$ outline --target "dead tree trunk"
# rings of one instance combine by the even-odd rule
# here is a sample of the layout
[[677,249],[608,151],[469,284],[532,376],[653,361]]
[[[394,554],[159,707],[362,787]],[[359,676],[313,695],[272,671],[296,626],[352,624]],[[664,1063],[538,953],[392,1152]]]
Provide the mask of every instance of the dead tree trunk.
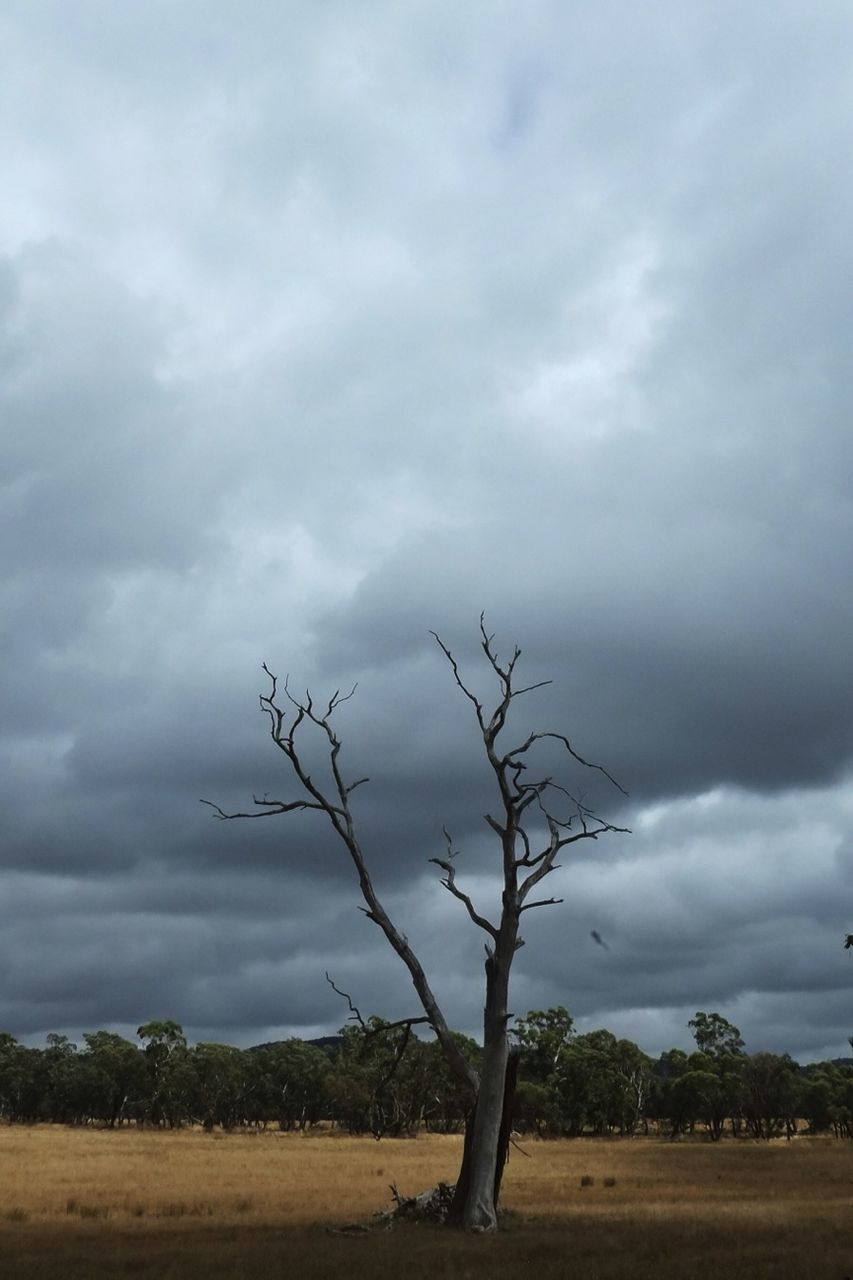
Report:
[[[513,699],[551,681],[514,688],[514,672],[521,651],[516,647],[507,663],[501,664],[480,616],[481,648],[500,688],[497,703],[491,714],[462,680],[455,657],[441,639],[432,633],[451,668],[457,686],[472,705],[497,789],[498,809],[484,818],[500,842],[503,878],[500,908],[495,921],[482,914],[456,882],[456,853],[450,834],[445,830],[446,855],[432,859],[444,873],[441,883],[464,906],[471,921],[487,935],[486,985],[481,1069],[478,1074],[461,1054],[409,940],[397,929],[378,898],[355,829],[349,797],[367,778],[345,784],[338,762],[341,744],[330,722],[337,707],[353,695],[336,692],[324,707],[318,707],[309,694],[298,700],[284,683],[284,704],[279,703],[277,679],[264,667],[271,681],[271,691],[259,700],[269,720],[272,740],[285,757],[300,787],[299,797],[288,802],[253,796],[254,811],[233,813],[211,805],[221,819],[274,816],[309,809],[325,814],[354,864],[367,916],[380,928],[408,971],[425,1016],[410,1020],[429,1022],[450,1067],[471,1092],[472,1112],[466,1131],[465,1152],[451,1216],[472,1231],[491,1231],[497,1226],[497,1201],[510,1132],[514,1070],[509,1037],[509,984],[513,958],[523,942],[518,930],[523,911],[559,902],[555,897],[528,901],[531,892],[555,867],[556,855],[568,845],[607,833],[628,830],[604,820],[566,787],[547,776],[529,780],[530,752],[545,740],[560,747],[569,763],[597,772],[622,791],[608,771],[583,759],[563,734],[536,731],[508,750],[499,743]],[[325,784],[317,783],[308,772],[300,752],[303,731],[311,727],[326,739],[330,772]]]
[[[509,1051],[500,1129],[498,1141],[493,1196],[494,1209],[497,1213],[504,1169],[508,1159],[520,1053],[518,1046],[512,1045]],[[466,1121],[462,1161],[454,1192],[454,1196],[447,1217],[448,1225],[462,1226],[471,1189],[472,1156],[477,1102],[476,1099]]]

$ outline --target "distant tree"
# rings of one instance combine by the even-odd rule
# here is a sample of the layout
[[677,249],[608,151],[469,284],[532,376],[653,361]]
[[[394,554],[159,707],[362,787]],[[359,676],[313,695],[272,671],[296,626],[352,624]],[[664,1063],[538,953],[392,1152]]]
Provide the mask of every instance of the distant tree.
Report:
[[743,1116],[750,1134],[755,1138],[768,1139],[784,1132],[790,1137],[796,1130],[796,1119],[803,1100],[803,1086],[798,1066],[789,1056],[763,1052],[746,1057],[743,1077],[744,1089]]
[[608,1030],[600,1029],[573,1038],[561,1051],[553,1077],[553,1086],[560,1101],[560,1117],[562,1132],[578,1137],[587,1130],[600,1135],[614,1132],[633,1133],[645,1113],[649,1089],[651,1061],[633,1042],[619,1039]]
[[561,1052],[571,1041],[574,1020],[564,1007],[558,1006],[547,1010],[531,1010],[522,1018],[517,1018],[513,1032],[522,1049],[521,1077],[543,1084],[552,1076],[557,1066]]
[[562,1117],[558,1098],[552,1085],[538,1082],[520,1076],[517,1085],[513,1114],[514,1127],[522,1132],[535,1132],[542,1138],[563,1133]]
[[1,1032],[0,1037],[0,1116],[10,1121],[25,1121],[37,1118],[39,1095],[34,1085],[38,1074],[35,1068],[41,1057],[40,1051],[29,1049],[21,1044],[8,1032]]
[[832,1104],[832,1125],[836,1137],[842,1137],[853,1138],[853,1067],[842,1065],[835,1068]]
[[800,1114],[807,1123],[809,1132],[815,1134],[830,1130],[836,1118],[839,1073],[831,1064],[823,1063],[807,1070],[800,1092]]
[[559,1006],[546,1010],[531,1010],[522,1018],[517,1018],[513,1033],[520,1047],[519,1079],[514,1114],[515,1124],[525,1130],[533,1129],[541,1136],[558,1134],[565,1131],[564,1118],[558,1087],[559,1073],[563,1052],[571,1042],[573,1035],[573,1018],[564,1007]]
[[46,1038],[47,1046],[40,1056],[42,1104],[44,1118],[60,1123],[71,1123],[79,1118],[81,1107],[81,1085],[77,1056],[77,1045],[71,1042],[67,1036],[50,1032]]
[[112,1128],[127,1118],[137,1118],[141,1113],[146,1093],[147,1077],[145,1057],[138,1047],[118,1034],[105,1030],[83,1034],[86,1047],[80,1066],[85,1098],[85,1109],[90,1118],[102,1121]]
[[421,1042],[413,1036],[409,1025],[393,1025],[374,1015],[357,1026],[349,1025],[343,1028],[328,1086],[333,1102],[333,1116],[352,1132],[371,1132],[375,1137],[412,1135],[420,1128],[426,1102]]
[[[595,772],[615,786],[610,773],[580,756],[565,733],[533,731],[510,747],[502,739],[513,700],[549,681],[516,687],[518,648],[502,663],[480,617],[481,648],[499,691],[490,711],[464,681],[452,651],[433,633],[457,686],[473,710],[496,791],[497,808],[484,818],[499,843],[502,891],[496,919],[483,914],[457,882],[457,851],[447,831],[445,856],[433,858],[443,874],[442,884],[464,907],[471,921],[486,935],[484,1038],[481,1066],[476,1070],[459,1049],[419,960],[405,935],[399,930],[378,898],[356,830],[351,794],[368,779],[345,780],[339,762],[341,742],[331,722],[337,710],[351,695],[336,691],[326,704],[318,705],[308,692],[302,699],[293,695],[286,680],[280,702],[277,679],[266,668],[272,689],[259,700],[269,720],[271,736],[299,787],[295,799],[282,801],[254,796],[255,809],[247,813],[230,813],[212,805],[221,819],[274,816],[311,809],[325,815],[354,865],[367,913],[407,968],[424,1013],[409,1023],[426,1022],[435,1033],[448,1063],[469,1092],[472,1109],[451,1218],[476,1231],[494,1230],[502,1169],[510,1134],[509,1116],[518,1058],[509,1050],[509,980],[514,957],[523,940],[519,932],[523,912],[559,901],[554,898],[532,898],[532,892],[554,870],[558,854],[573,844],[624,829],[602,818],[571,785],[556,782],[549,772],[532,773],[534,750],[543,744],[560,750],[566,762]],[[328,776],[319,782],[303,751],[303,733],[313,729],[328,752]]]
[[[470,1096],[465,1083],[450,1067],[437,1040],[425,1043],[421,1042],[425,1066],[424,1083],[427,1093],[424,1105],[424,1121],[427,1128],[444,1133],[457,1133],[464,1128],[470,1109]],[[481,1047],[471,1037],[452,1030],[452,1035],[461,1054],[475,1071],[479,1071],[482,1055]]]
[[707,1013],[699,1011],[688,1023],[700,1052],[708,1054],[716,1058],[725,1055],[736,1055],[744,1052],[744,1042],[738,1028],[729,1022],[717,1012]]
[[188,1105],[191,1117],[209,1131],[218,1125],[225,1129],[233,1129],[246,1119],[247,1096],[251,1088],[246,1054],[241,1050],[229,1045],[214,1043],[198,1043],[189,1051],[188,1062],[192,1072],[192,1081]]
[[727,1114],[726,1100],[718,1074],[711,1070],[691,1069],[671,1082],[667,1095],[670,1130],[673,1137],[683,1132],[692,1131],[696,1123],[703,1123],[711,1139],[720,1139]]
[[137,1034],[144,1044],[144,1052],[149,1074],[146,1108],[147,1118],[156,1124],[176,1127],[184,1123],[189,1117],[188,1105],[194,1083],[192,1070],[188,1055],[188,1046],[181,1025],[172,1020],[153,1020],[139,1026]]
[[329,1114],[329,1094],[328,1083],[332,1068],[329,1055],[316,1046],[295,1038],[251,1050],[252,1063],[251,1071],[256,1083],[256,1091],[253,1096],[253,1107],[263,1120],[274,1119],[282,1130],[305,1129]]
[[618,1123],[622,1133],[634,1133],[642,1122],[647,1129],[646,1118],[651,1082],[652,1059],[632,1041],[624,1038],[617,1040],[613,1048],[613,1071],[620,1084],[620,1113]]

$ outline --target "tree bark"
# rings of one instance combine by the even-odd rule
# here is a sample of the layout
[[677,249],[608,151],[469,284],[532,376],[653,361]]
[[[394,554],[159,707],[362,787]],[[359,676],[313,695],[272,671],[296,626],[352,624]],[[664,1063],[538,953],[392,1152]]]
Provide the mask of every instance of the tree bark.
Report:
[[463,1226],[472,1231],[494,1230],[497,1225],[495,1198],[495,1187],[508,1058],[508,1044],[505,1036],[487,1050],[484,1056],[480,1087],[474,1119],[470,1163],[470,1181],[463,1213]]
[[518,1074],[521,1052],[519,1046],[510,1046],[507,1066],[502,1117],[499,1138],[494,1191],[494,1203],[497,1211],[504,1170],[509,1158],[509,1149],[512,1133],[512,1123]]
[[[507,1161],[512,1129],[512,1118],[516,1089],[520,1052],[516,1047],[509,1047],[501,1120],[499,1130],[492,1201],[496,1216],[498,1207],[503,1173]],[[477,1101],[466,1119],[462,1161],[455,1188],[453,1200],[447,1216],[448,1225],[461,1226],[465,1220],[465,1212],[471,1190],[472,1181],[471,1175]]]

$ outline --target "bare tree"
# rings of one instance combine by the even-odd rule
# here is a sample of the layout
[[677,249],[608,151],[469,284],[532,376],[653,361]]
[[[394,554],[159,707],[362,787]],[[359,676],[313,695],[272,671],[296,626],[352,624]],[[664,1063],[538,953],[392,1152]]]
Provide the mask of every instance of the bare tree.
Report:
[[[532,893],[556,867],[559,853],[572,844],[627,830],[602,818],[579,797],[549,776],[530,776],[534,748],[546,742],[556,746],[571,763],[596,772],[625,794],[607,770],[582,758],[564,733],[534,732],[507,750],[500,741],[513,700],[551,681],[515,688],[515,671],[521,652],[516,646],[509,660],[502,663],[480,617],[481,647],[498,685],[497,703],[490,712],[465,683],[453,653],[438,635],[431,633],[451,668],[456,685],[472,706],[497,788],[497,811],[484,816],[500,845],[503,882],[500,906],[494,920],[481,912],[456,880],[456,850],[446,829],[444,856],[431,859],[443,873],[441,884],[463,905],[472,923],[486,935],[485,996],[482,1063],[478,1073],[466,1060],[453,1037],[418,958],[378,899],[356,831],[351,805],[351,794],[369,779],[345,781],[339,763],[341,742],[332,726],[333,713],[354,694],[336,691],[326,704],[318,705],[308,692],[303,699],[294,696],[285,680],[282,700],[276,678],[264,664],[272,689],[260,697],[260,706],[269,718],[272,741],[285,757],[300,789],[297,798],[285,801],[253,796],[254,811],[231,814],[212,804],[219,819],[277,816],[295,811],[316,810],[326,816],[354,864],[367,916],[379,927],[408,970],[427,1022],[436,1036],[450,1068],[471,1091],[472,1109],[452,1217],[469,1229],[488,1232],[497,1226],[496,1207],[509,1133],[508,1121],[514,1075],[509,1036],[509,979],[515,953],[524,944],[519,931],[523,912],[562,901],[552,897],[531,898]],[[303,733],[312,728],[327,742],[329,770],[325,783],[318,782],[309,774],[302,749]]]

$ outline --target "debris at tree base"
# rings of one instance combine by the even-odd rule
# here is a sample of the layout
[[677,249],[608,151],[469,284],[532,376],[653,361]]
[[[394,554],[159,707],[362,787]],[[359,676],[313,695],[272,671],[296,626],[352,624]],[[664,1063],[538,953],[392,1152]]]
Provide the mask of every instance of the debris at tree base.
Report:
[[399,1220],[445,1223],[454,1198],[455,1184],[440,1183],[413,1197],[407,1197],[400,1194],[395,1184],[391,1184],[390,1189],[395,1203],[393,1208],[381,1212],[376,1216],[387,1225]]
[[455,1184],[440,1183],[414,1197],[407,1197],[400,1194],[395,1184],[389,1186],[395,1204],[392,1208],[374,1213],[372,1224],[354,1223],[328,1228],[332,1234],[356,1237],[363,1236],[378,1228],[389,1228],[399,1221],[441,1224],[446,1222],[454,1198]]

